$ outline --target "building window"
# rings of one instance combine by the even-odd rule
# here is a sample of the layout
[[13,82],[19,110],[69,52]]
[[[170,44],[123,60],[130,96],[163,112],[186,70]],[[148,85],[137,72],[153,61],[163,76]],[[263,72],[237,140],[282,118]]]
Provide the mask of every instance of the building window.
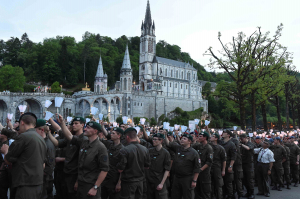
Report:
[[171,84],[170,82],[170,86],[171,88]]
[[182,83],[181,85],[181,90],[182,88]]
[[196,80],[196,75],[194,73],[194,80]]
[[166,87],[166,82],[164,82],[164,86]]
[[177,88],[177,82],[175,85],[175,88]]
[[169,76],[167,74],[167,69],[165,69],[165,76]]
[[186,88],[187,90],[187,86],[186,84]]
[[171,70],[171,77],[173,77],[173,70]]
[[184,79],[184,76],[182,71],[181,74],[181,79]]
[[141,105],[142,107],[142,102]]
[[178,71],[176,71],[176,78],[178,78]]

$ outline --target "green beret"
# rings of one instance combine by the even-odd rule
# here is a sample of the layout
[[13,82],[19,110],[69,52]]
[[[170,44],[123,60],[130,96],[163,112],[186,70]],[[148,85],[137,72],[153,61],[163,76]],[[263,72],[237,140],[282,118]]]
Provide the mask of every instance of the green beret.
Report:
[[192,141],[193,141],[193,137],[191,135],[187,134],[183,134],[182,137],[186,137]]
[[46,121],[42,119],[38,119],[36,123],[36,127],[34,128],[38,128],[46,125]]
[[216,138],[220,139],[220,135],[217,133],[212,134],[215,135]]
[[156,134],[152,137],[157,137],[163,139],[165,138],[164,134],[158,133]]
[[72,124],[74,121],[78,121],[84,123],[85,123],[86,120],[84,118],[80,117],[76,117],[72,120]]
[[174,133],[170,131],[166,134],[169,136],[172,136],[173,134]]
[[90,127],[95,129],[99,131],[102,131],[101,125],[99,123],[92,121],[91,121],[87,123],[87,126],[91,126]]
[[138,126],[141,128],[139,129],[143,131],[143,127],[142,126]]
[[205,131],[203,132],[202,132],[198,135],[203,135],[201,136],[205,137],[209,138],[211,136]]
[[116,127],[115,128],[114,126],[113,131],[115,131],[121,134],[122,136],[124,133],[123,129]]
[[135,131],[137,133],[136,129],[132,127],[128,128],[127,128],[124,133],[124,135],[131,131]]

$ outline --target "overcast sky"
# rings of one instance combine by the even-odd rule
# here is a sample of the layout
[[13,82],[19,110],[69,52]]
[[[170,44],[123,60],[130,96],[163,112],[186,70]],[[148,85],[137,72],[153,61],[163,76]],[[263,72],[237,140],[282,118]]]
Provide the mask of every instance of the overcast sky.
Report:
[[[222,40],[226,43],[232,40],[232,36],[236,36],[238,32],[242,31],[248,35],[255,31],[258,26],[262,27],[262,32],[270,31],[273,36],[277,27],[282,22],[284,26],[282,36],[279,41],[284,46],[288,47],[288,51],[294,53],[294,64],[300,71],[300,0],[294,0],[219,0],[150,0],[152,19],[155,21],[157,42],[160,40],[164,40],[171,44],[175,44],[181,47],[183,52],[188,52],[194,60],[205,66],[209,61],[209,57],[202,54],[211,46],[216,50],[221,48],[217,38],[218,32],[221,31],[222,35]],[[35,42],[42,42],[44,38],[54,37],[58,35],[63,36],[74,36],[78,42],[86,30],[92,33],[98,33],[103,36],[108,36],[115,39],[123,35],[130,36],[140,36],[140,31],[141,23],[145,16],[147,0],[50,0],[0,0],[0,39],[6,40],[12,37],[20,37],[25,32],[28,34],[30,39]]]

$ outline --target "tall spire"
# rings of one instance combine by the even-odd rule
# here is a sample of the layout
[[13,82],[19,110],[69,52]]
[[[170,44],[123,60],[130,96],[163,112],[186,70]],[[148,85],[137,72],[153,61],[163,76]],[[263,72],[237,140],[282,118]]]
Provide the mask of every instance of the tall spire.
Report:
[[97,70],[96,77],[103,77],[104,75],[102,61],[101,56],[100,54],[100,58]]
[[122,69],[131,69],[130,59],[129,55],[128,44],[127,44],[125,53],[122,66]]
[[148,27],[150,28],[152,24],[151,13],[149,0],[148,0],[147,5],[145,18],[144,23],[145,27],[149,26]]

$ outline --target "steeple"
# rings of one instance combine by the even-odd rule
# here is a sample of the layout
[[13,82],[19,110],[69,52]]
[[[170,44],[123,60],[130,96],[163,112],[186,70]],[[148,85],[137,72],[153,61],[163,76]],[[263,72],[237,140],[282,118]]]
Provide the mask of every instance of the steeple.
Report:
[[148,0],[147,5],[145,18],[144,23],[145,28],[148,26],[149,29],[152,25],[151,13],[149,0]]
[[100,54],[100,58],[97,70],[96,77],[104,77],[103,67],[102,62],[101,56]]
[[125,53],[122,66],[122,69],[131,69],[130,59],[129,55],[128,44],[127,44]]
[[142,20],[142,24],[141,28],[143,31],[144,24]]

